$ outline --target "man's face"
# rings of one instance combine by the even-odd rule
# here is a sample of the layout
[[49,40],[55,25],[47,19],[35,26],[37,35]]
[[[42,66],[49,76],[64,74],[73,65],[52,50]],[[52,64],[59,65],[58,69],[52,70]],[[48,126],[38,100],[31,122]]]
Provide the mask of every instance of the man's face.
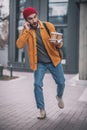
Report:
[[31,27],[31,28],[36,29],[38,25],[38,21],[37,14],[33,13],[35,14],[31,14],[27,19],[27,20],[29,23]]

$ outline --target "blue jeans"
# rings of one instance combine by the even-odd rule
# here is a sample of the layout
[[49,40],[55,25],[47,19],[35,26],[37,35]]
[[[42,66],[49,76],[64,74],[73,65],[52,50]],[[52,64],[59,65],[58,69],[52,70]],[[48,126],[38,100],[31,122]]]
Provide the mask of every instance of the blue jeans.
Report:
[[57,85],[57,95],[58,97],[62,97],[63,95],[65,84],[64,72],[63,71],[62,65],[61,63],[56,66],[56,67],[52,65],[54,64],[50,63],[46,64],[42,63],[38,63],[38,67],[36,71],[34,73],[34,91],[35,97],[37,108],[42,109],[46,108],[45,107],[44,101],[43,90],[43,79],[45,74],[47,70],[48,69],[52,75],[52,76],[55,81]]

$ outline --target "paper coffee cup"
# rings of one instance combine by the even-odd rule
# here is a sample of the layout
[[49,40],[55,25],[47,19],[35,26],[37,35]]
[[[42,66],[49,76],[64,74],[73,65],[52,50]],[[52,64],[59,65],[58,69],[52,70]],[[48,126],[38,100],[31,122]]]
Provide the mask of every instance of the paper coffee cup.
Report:
[[51,39],[57,39],[58,35],[58,33],[56,32],[51,32]]
[[57,38],[58,40],[62,39],[63,34],[61,33],[57,33]]

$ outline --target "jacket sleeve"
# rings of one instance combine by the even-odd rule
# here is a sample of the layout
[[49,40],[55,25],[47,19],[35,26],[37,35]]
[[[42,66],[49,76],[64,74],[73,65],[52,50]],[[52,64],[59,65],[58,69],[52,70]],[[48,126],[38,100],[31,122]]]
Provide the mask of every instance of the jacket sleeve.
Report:
[[23,29],[20,34],[16,42],[17,47],[19,48],[23,48],[25,45],[27,41],[29,33],[30,32],[25,29]]

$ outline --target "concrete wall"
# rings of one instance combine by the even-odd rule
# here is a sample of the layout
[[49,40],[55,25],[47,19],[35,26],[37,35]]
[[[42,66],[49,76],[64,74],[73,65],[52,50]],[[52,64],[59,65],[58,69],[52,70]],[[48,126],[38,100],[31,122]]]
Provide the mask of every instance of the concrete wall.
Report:
[[80,33],[79,42],[80,40],[79,44],[80,42],[79,51],[79,78],[85,80],[87,80],[87,14],[86,16],[87,8],[87,3],[83,4],[80,4]]
[[8,59],[8,45],[4,45],[6,46],[2,49],[0,49],[0,64],[4,66],[5,67],[7,67]]
[[66,63],[67,62],[66,72],[69,73],[73,73],[71,74],[75,73],[78,73],[78,57],[79,53],[78,55],[79,51],[79,6],[77,5],[75,0],[69,0],[68,16],[68,37],[67,50],[67,54],[66,61],[67,59]]

